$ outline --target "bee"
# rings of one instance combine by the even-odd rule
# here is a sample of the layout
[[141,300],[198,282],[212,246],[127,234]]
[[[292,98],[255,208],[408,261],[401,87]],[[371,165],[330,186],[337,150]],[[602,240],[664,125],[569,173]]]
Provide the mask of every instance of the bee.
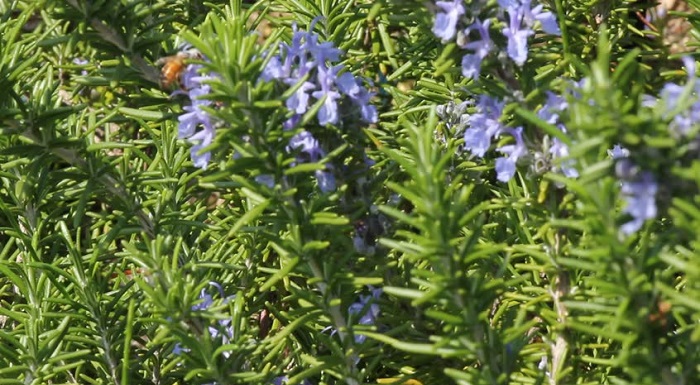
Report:
[[181,76],[186,66],[185,61],[193,56],[187,52],[178,52],[177,54],[170,56],[163,57],[156,61],[156,65],[162,65],[161,72],[161,85],[165,88],[170,88],[172,84],[179,84]]
[[670,312],[672,307],[671,303],[663,300],[657,301],[655,310],[654,308],[653,311],[648,315],[648,319],[650,323],[654,324],[663,328],[667,327]]

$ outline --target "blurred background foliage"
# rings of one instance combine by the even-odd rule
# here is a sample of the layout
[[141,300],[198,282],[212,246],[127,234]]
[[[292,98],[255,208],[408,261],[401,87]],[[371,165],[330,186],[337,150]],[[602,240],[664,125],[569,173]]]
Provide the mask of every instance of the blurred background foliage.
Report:
[[[436,9],[426,2],[381,0],[167,1],[0,0],[0,299],[0,382],[8,384],[270,384],[286,376],[290,384],[378,383],[433,384],[700,384],[700,290],[697,134],[675,138],[660,113],[640,108],[643,94],[657,95],[667,81],[683,82],[686,77],[659,21],[656,26],[645,18],[654,4],[644,1],[544,1],[560,22],[562,38],[535,35],[528,65],[501,73],[496,60],[484,65],[495,73],[476,82],[461,78],[456,44],[442,45],[431,31]],[[281,41],[290,42],[293,24],[303,31],[320,15],[314,31],[341,49],[347,70],[372,82],[381,122],[363,126],[349,117],[345,127],[308,126],[321,141],[333,146],[328,157],[347,167],[336,192],[320,194],[312,176],[319,164],[293,168],[294,158],[284,149],[292,133],[283,131],[285,90],[258,78]],[[451,138],[434,106],[487,94],[509,99],[505,120],[543,135],[530,113],[543,105],[546,91],[562,92],[566,82],[591,79],[570,102],[566,119],[580,178],[522,172],[506,184],[497,181],[492,167],[460,153],[461,138]],[[157,60],[193,46],[206,57],[192,60],[218,76],[212,83],[212,113],[218,123],[212,163],[204,170],[193,167],[187,142],[178,138],[178,119],[188,101],[162,85]],[[619,143],[629,148],[637,165],[656,174],[661,186],[658,217],[634,237],[620,238],[619,187],[607,150]],[[697,25],[696,4],[691,1],[684,18]],[[261,174],[275,177],[272,187],[255,181]],[[361,322],[362,314],[379,310],[372,324]]]

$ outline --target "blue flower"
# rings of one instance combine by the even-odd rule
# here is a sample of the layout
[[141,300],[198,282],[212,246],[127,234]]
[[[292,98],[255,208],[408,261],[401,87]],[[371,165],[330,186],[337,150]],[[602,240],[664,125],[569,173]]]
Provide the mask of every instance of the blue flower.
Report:
[[467,54],[463,56],[461,64],[462,68],[462,73],[464,77],[469,78],[478,78],[480,74],[481,65],[483,58],[478,55],[474,54]]
[[[568,103],[565,98],[548,91],[546,101],[542,108],[537,113],[542,120],[557,127],[562,133],[567,133],[565,126],[560,121],[560,113],[564,111],[568,108]],[[551,145],[548,150],[553,159],[569,157],[569,151],[568,146],[557,138],[554,138]],[[561,170],[564,175],[570,178],[575,178],[579,176],[578,172],[574,167],[575,163],[575,159],[568,159],[563,161],[557,166],[552,167],[553,171]]]
[[[300,88],[286,101],[286,107],[295,114],[284,123],[284,129],[294,128],[301,120],[301,115],[307,111],[311,98],[324,101],[317,115],[320,125],[337,124],[339,120],[338,102],[341,97],[341,93],[350,97],[354,104],[358,106],[363,120],[372,123],[376,122],[377,118],[376,107],[372,106],[369,101],[373,94],[359,84],[357,79],[349,72],[343,72],[344,65],[332,65],[332,63],[339,60],[342,52],[330,42],[319,43],[319,36],[313,32],[299,31],[294,24],[294,32],[291,44],[281,44],[279,55],[271,58],[263,70],[260,78],[266,81],[279,80],[290,86],[296,85]],[[312,21],[311,30],[318,19]],[[306,79],[300,86],[298,84],[301,79]]]
[[279,56],[273,56],[268,62],[262,72],[261,78],[266,81],[270,81],[274,79],[283,79],[286,75],[284,69],[280,60]]
[[[283,124],[284,131],[294,129],[302,120],[303,114],[307,113],[310,103],[322,101],[316,115],[319,125],[339,124],[341,115],[340,106],[344,105],[341,101],[349,99],[358,109],[362,120],[373,124],[378,119],[376,107],[370,104],[373,93],[369,92],[353,74],[347,71],[344,65],[335,63],[340,59],[342,51],[329,42],[320,42],[319,35],[313,32],[299,31],[295,24],[291,44],[282,43],[278,55],[271,58],[263,70],[260,78],[266,81],[277,80],[284,84],[297,87],[295,91],[286,101],[286,107],[292,114]],[[297,162],[318,162],[325,154],[318,142],[308,131],[303,130],[292,137],[287,147],[288,152],[297,151]],[[323,192],[329,192],[337,189],[332,164],[327,164],[323,170],[318,170],[315,174],[319,189]],[[311,22],[310,31],[319,19],[319,18]]]
[[[213,303],[213,297],[207,291],[204,287],[200,292],[199,298],[200,302],[192,306],[191,310],[196,311],[205,310],[209,308]],[[223,297],[223,289],[219,283],[213,282],[208,283],[217,288]]]
[[312,83],[305,80],[299,87],[294,93],[294,94],[287,99],[286,104],[287,108],[297,114],[304,114],[307,110],[310,97],[308,91],[314,90],[317,87]]
[[498,0],[498,3],[500,7],[507,10],[514,9],[518,9],[522,6],[520,0]]
[[655,218],[657,214],[657,209],[655,201],[655,197],[658,187],[653,175],[649,172],[640,172],[639,168],[628,159],[630,155],[630,151],[619,145],[615,145],[612,150],[608,150],[608,155],[616,161],[615,170],[617,177],[621,179],[621,194],[626,203],[623,212],[629,215],[633,218],[621,226],[620,231],[625,235],[629,235],[638,231],[643,225],[646,220]]
[[202,150],[212,144],[215,133],[214,129],[205,129],[190,137],[188,141],[195,143],[190,150],[190,153],[194,166],[205,170],[211,158],[211,152],[207,152],[201,153]]
[[[307,39],[305,47],[313,59],[312,63],[316,66],[322,66],[329,62],[334,62],[339,60],[342,51],[334,46],[332,42],[328,42],[318,43],[318,35],[311,33],[307,33]],[[311,30],[314,27],[310,27]]]
[[[349,315],[360,316],[358,321],[357,319],[357,324],[362,325],[375,325],[380,313],[380,307],[375,302],[382,293],[382,289],[372,289],[371,295],[361,295],[359,301],[351,304],[348,310]],[[355,335],[355,342],[359,344],[363,343],[366,339],[366,336],[362,335]]]
[[509,57],[517,64],[521,66],[526,62],[528,53],[527,40],[535,32],[530,29],[521,29],[521,14],[520,9],[514,9],[512,8],[508,10],[510,21],[508,26],[502,30],[504,36],[508,39],[507,44],[507,52]]
[[537,113],[538,117],[544,121],[550,124],[555,125],[559,123],[560,112],[565,111],[568,107],[568,103],[566,99],[552,92],[546,91],[547,99],[545,103],[542,107]]
[[464,55],[462,59],[462,72],[465,77],[470,78],[479,78],[481,64],[483,60],[495,47],[495,45],[491,39],[488,30],[488,28],[492,20],[488,19],[483,23],[477,19],[474,24],[465,30],[465,34],[468,34],[470,30],[477,30],[481,36],[481,40],[474,41],[467,44],[463,47],[474,51],[473,54]]
[[[308,63],[308,54],[306,44],[306,39],[313,38],[313,34],[305,31],[298,30],[295,22],[293,25],[293,35],[291,44],[286,44],[282,43],[280,47],[281,54],[283,54],[285,58],[282,68],[283,77],[288,77],[293,76],[299,78],[304,76],[308,71],[311,66]],[[293,75],[292,73],[294,64],[296,65],[297,73]]]
[[295,114],[284,122],[283,123],[283,128],[285,131],[290,130],[294,128],[300,123],[302,119],[302,115],[300,114]]
[[325,98],[323,104],[318,112],[319,125],[336,124],[338,120],[337,99],[339,99],[341,95],[334,87],[338,72],[343,66],[338,66],[327,68],[324,66],[318,66],[318,82],[320,85],[321,90],[313,92],[313,97],[319,100]]
[[610,150],[608,150],[608,154],[611,158],[616,159],[620,159],[629,157],[630,153],[629,150],[623,147],[618,144],[617,144]]
[[322,192],[327,193],[335,191],[336,187],[335,177],[331,172],[327,171],[317,170],[315,174],[319,188]]
[[[310,162],[316,162],[325,156],[325,152],[320,147],[318,141],[314,138],[312,134],[305,130],[303,130],[290,139],[289,145],[287,147],[287,151],[290,152],[297,149],[299,153],[296,160],[303,163]],[[326,170],[317,170],[315,174],[319,188],[324,193],[335,191],[336,187],[335,178],[331,171],[331,165],[326,165]]]
[[340,91],[351,99],[360,109],[361,116],[364,121],[370,123],[376,123],[378,119],[376,107],[370,104],[370,99],[374,94],[369,92],[366,88],[361,86],[358,81],[351,73],[345,72],[337,78],[335,83]]
[[[569,156],[569,150],[567,145],[562,142],[557,138],[553,138],[552,145],[549,150],[550,154],[551,154],[553,159],[561,158],[565,158]],[[570,178],[577,178],[579,175],[578,170],[574,167],[575,163],[575,159],[566,159],[560,163],[559,167],[553,166],[553,171],[557,171],[558,168],[560,168],[564,175]],[[567,131],[562,131],[565,133]]]
[[300,154],[305,154],[305,157],[298,157],[297,160],[301,162],[315,162],[325,155],[322,149],[320,148],[319,143],[310,132],[304,130],[291,138],[286,151],[299,150]]
[[543,31],[549,34],[560,35],[561,33],[553,13],[551,12],[543,12],[543,5],[538,5],[531,9],[531,0],[498,0],[498,4],[510,14],[519,14],[518,18],[522,20],[526,27],[531,28],[535,26],[536,22],[540,23]]
[[655,201],[655,196],[658,190],[658,186],[653,176],[650,172],[642,172],[638,178],[632,181],[623,181],[621,185],[621,192],[626,202],[623,212],[631,216],[632,220],[622,225],[620,229],[623,234],[629,235],[639,230],[646,220],[655,218],[657,214],[657,209]]
[[[178,117],[179,125],[178,133],[180,138],[187,138],[189,142],[194,144],[190,151],[193,162],[196,167],[204,169],[206,168],[211,157],[210,152],[200,153],[202,149],[212,144],[215,134],[215,130],[207,113],[196,106],[184,107],[186,113]],[[195,132],[197,128],[201,128],[199,132]]]
[[[687,56],[682,58],[685,66],[688,77],[688,84],[683,86],[673,83],[669,83],[665,84],[660,93],[660,99],[663,119],[670,119],[669,128],[672,132],[679,136],[685,136],[689,134],[691,130],[700,120],[700,99],[698,96],[700,93],[700,84],[695,77],[696,75],[696,65],[693,58]],[[648,107],[653,107],[659,104],[658,100],[648,96],[643,99],[643,104]],[[686,108],[678,110],[678,105],[687,105],[688,101],[688,97],[692,103]],[[693,86],[692,93],[688,95],[691,90],[687,89]]]
[[665,103],[668,109],[666,113],[671,113],[673,108],[674,108],[680,103],[680,99],[683,94],[685,87],[674,83],[665,84],[660,93],[660,97]]
[[696,76],[696,64],[695,59],[691,56],[686,56],[688,55],[681,57],[681,59],[685,66],[688,80],[689,81],[693,80]]
[[488,150],[491,144],[491,139],[495,133],[484,130],[480,128],[470,128],[465,131],[464,138],[464,148],[471,152],[475,156],[479,157],[483,157]]
[[498,151],[507,155],[507,156],[496,159],[495,168],[497,175],[497,179],[502,182],[507,182],[513,177],[516,171],[516,167],[518,159],[527,153],[527,149],[522,138],[522,127],[518,127],[514,129],[508,128],[504,131],[511,134],[515,140],[515,144],[506,145],[499,148]]
[[263,174],[255,177],[254,179],[256,182],[269,188],[273,188],[275,184],[275,180],[273,175],[269,174]]
[[198,105],[184,106],[183,108],[185,112],[178,117],[179,124],[178,129],[178,135],[180,139],[188,138],[194,135],[198,127],[205,127],[205,129],[212,126],[209,115],[206,111],[202,109]]
[[[221,338],[222,344],[228,343],[233,336],[233,330],[230,319],[218,320],[219,327],[209,326],[208,330],[212,338]],[[213,304],[213,297],[207,292],[206,288],[203,288],[199,295],[200,302],[192,306],[191,310],[196,312],[206,310]],[[226,304],[234,296],[225,297],[224,290],[219,283],[211,281],[208,285],[215,287]],[[184,352],[189,352],[191,349],[183,348],[178,342],[173,349],[173,354],[179,355]],[[230,356],[230,352],[223,352],[224,356],[228,358]]]
[[442,11],[437,13],[434,25],[431,31],[444,42],[451,40],[454,36],[456,32],[456,27],[458,20],[465,12],[465,10],[462,4],[462,0],[455,0],[451,1],[438,1],[436,4]]
[[509,18],[509,26],[503,29],[503,34],[507,39],[507,52],[509,56],[514,62],[520,66],[524,64],[527,59],[528,51],[527,41],[530,35],[534,35],[533,28],[538,21],[541,25],[542,29],[547,33],[556,35],[560,35],[561,33],[554,16],[551,12],[542,12],[542,4],[531,9],[531,0],[498,0],[499,5],[508,12]]
[[464,132],[464,148],[469,151],[472,155],[479,157],[483,157],[488,150],[491,144],[491,139],[501,131],[504,127],[499,121],[505,103],[498,100],[487,95],[481,95],[476,107],[477,112],[469,116],[468,125],[471,127]]
[[630,151],[619,145],[615,145],[612,150],[608,150],[608,155],[615,160],[615,175],[619,178],[624,181],[634,180],[638,176],[640,172],[639,168],[629,159]]
[[356,231],[352,238],[353,244],[355,251],[361,254],[372,255],[374,254],[375,250],[374,246],[368,245],[362,234]]
[[522,4],[520,9],[523,15],[523,22],[529,27],[533,27],[536,21],[540,22],[543,31],[549,34],[556,35],[561,35],[561,31],[558,25],[555,17],[552,12],[542,12],[543,5],[539,5],[534,8],[530,9],[531,0],[521,0]]
[[357,82],[356,78],[349,72],[345,72],[338,76],[335,81],[338,88],[342,93],[351,97],[354,97],[360,93],[362,88]]
[[[90,63],[88,62],[90,61],[83,59],[79,58],[75,58],[72,60],[73,64],[74,64],[78,66],[85,66]],[[88,75],[88,71],[84,70],[81,70],[81,74],[82,76],[86,76]]]
[[370,99],[374,94],[369,92],[366,88],[363,87],[358,95],[352,98],[353,102],[360,107],[360,111],[361,117],[365,122],[372,123],[376,123],[378,120],[378,113],[376,107],[370,103]]
[[[192,105],[183,107],[185,113],[179,116],[178,137],[181,139],[185,139],[194,144],[190,151],[191,157],[195,166],[204,169],[206,168],[211,158],[211,152],[201,153],[201,150],[212,144],[216,133],[212,121],[213,119],[207,110],[203,107],[211,106],[211,101],[205,98],[211,93],[211,87],[203,82],[214,77],[200,74],[201,65],[188,65],[183,73],[181,85],[186,89],[185,93],[189,98]],[[183,93],[183,91],[176,91],[176,93]]]

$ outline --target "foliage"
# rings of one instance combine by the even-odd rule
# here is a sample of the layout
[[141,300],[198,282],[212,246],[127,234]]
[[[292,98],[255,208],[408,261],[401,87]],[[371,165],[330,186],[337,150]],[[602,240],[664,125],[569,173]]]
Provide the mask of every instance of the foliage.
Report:
[[[541,9],[526,1],[468,2],[304,0],[205,2],[181,0],[80,1],[76,0],[0,1],[0,229],[0,382],[8,384],[442,384],[700,384],[700,306],[698,117],[700,86],[692,57],[672,54],[645,15],[652,7],[646,2],[546,1]],[[161,79],[162,64],[184,71],[171,85]],[[680,14],[696,24],[697,14]]]

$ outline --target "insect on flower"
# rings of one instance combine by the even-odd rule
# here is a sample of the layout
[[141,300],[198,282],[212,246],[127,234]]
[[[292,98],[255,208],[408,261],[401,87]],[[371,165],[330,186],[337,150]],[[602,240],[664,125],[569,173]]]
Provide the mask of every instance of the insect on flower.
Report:
[[156,65],[162,65],[161,72],[161,84],[164,88],[168,88],[175,83],[179,84],[182,73],[186,67],[185,60],[194,57],[191,53],[185,51],[183,52],[179,52],[174,55],[164,57],[156,61]]

